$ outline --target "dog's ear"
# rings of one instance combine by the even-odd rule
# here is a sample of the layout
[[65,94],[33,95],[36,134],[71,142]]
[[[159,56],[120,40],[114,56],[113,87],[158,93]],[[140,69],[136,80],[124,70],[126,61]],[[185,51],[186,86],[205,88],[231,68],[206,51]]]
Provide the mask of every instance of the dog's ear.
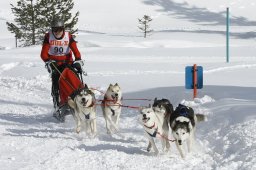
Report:
[[71,108],[75,109],[76,105],[74,101],[69,97],[68,98],[68,104]]
[[109,84],[108,89],[109,90],[114,86],[111,84]]
[[84,88],[87,89],[89,89],[87,85],[88,84],[84,84]]
[[175,123],[180,123],[180,120],[177,120],[176,118]]
[[176,123],[176,119],[174,122],[173,120],[170,126],[171,128],[175,128],[174,127]]
[[155,97],[154,102],[156,102],[157,101],[157,97]]
[[148,107],[151,108],[152,108],[152,105],[150,103]]
[[111,83],[108,88],[109,89],[111,89],[113,86]]
[[193,128],[191,122],[188,122],[188,125],[190,132]]
[[119,86],[117,82],[114,86]]
[[141,112],[145,107],[144,106],[140,106],[139,108],[139,112]]
[[142,109],[142,106],[140,106],[138,110],[139,110],[140,113]]

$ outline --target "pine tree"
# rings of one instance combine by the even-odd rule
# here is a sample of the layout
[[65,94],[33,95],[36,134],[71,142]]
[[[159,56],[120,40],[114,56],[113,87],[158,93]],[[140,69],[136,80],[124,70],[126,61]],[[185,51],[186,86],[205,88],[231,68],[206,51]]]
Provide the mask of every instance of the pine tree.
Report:
[[32,45],[39,44],[41,43],[45,33],[49,30],[51,22],[52,22],[53,18],[58,18],[62,19],[65,23],[67,29],[73,33],[78,30],[74,28],[78,21],[79,11],[72,17],[71,11],[74,5],[73,0],[20,0],[17,2],[17,6],[11,5],[13,14],[15,15],[15,24],[7,22],[8,30],[16,35],[14,36],[19,39],[23,46],[27,46]]
[[152,18],[150,16],[146,15],[144,15],[142,19],[138,19],[140,26],[137,27],[141,30],[142,30],[142,31],[144,34],[144,38],[146,38],[147,34],[152,32],[154,30],[150,29],[149,22],[153,21],[152,20]]
[[21,0],[17,2],[17,6],[13,6],[15,5],[11,4],[13,14],[14,12],[15,18],[14,20],[17,25],[16,24],[7,22],[8,30],[13,33],[14,33],[16,38],[21,40],[20,41],[24,44],[24,46],[30,45],[34,45],[36,41],[35,30],[35,16],[33,0]]
[[75,30],[75,25],[77,24],[78,20],[79,12],[76,12],[74,16],[72,18],[72,15],[71,10],[72,10],[74,5],[73,0],[40,0],[40,10],[39,12],[42,17],[40,20],[41,20],[41,30],[42,32],[46,32],[51,26],[51,24],[52,20],[58,18],[63,20],[65,24],[65,29],[70,31],[72,33],[70,34],[77,32],[77,27]]

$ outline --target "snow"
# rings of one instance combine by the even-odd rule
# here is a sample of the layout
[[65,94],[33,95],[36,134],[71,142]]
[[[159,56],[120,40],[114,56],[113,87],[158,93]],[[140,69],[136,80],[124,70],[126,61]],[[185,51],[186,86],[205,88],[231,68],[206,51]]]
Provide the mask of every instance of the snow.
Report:
[[[107,134],[101,108],[97,107],[97,121],[98,135],[92,139],[83,132],[79,134],[75,134],[75,123],[72,117],[68,115],[65,123],[58,123],[52,116],[52,102],[50,94],[51,80],[40,58],[41,45],[23,48],[14,48],[15,42],[12,34],[8,32],[4,22],[13,20],[9,4],[16,1],[10,1],[1,1],[0,18],[1,27],[0,32],[0,107],[0,169],[14,170],[19,169],[144,169],[186,169],[251,170],[256,169],[256,94],[256,66],[255,19],[254,10],[255,4],[252,0],[216,1],[183,0],[167,1],[155,0],[132,0],[128,1],[112,0],[79,0],[75,1],[75,10],[80,10],[79,27],[80,32],[77,36],[78,46],[85,62],[84,68],[89,75],[83,78],[89,86],[104,92],[110,83],[118,83],[122,89],[124,99],[141,99],[168,98],[176,107],[180,102],[193,107],[196,113],[207,115],[207,121],[198,123],[196,134],[196,144],[192,152],[185,159],[181,159],[173,142],[169,153],[162,152],[157,157],[146,151],[147,141],[141,125],[138,120],[140,115],[136,109],[123,108],[120,120],[120,131],[112,136]],[[198,98],[192,99],[192,90],[185,89],[185,67],[194,64],[202,66],[204,70],[204,87],[198,91]],[[230,52],[230,63],[226,63],[225,52],[225,25],[220,24],[227,6],[229,6],[234,25],[231,21]],[[145,40],[137,29],[138,20],[145,14],[153,16],[152,26],[155,32]],[[153,101],[124,100],[122,104],[130,106],[146,106]],[[192,15],[185,10],[191,10],[196,14],[206,14],[203,18]],[[97,99],[103,99],[101,93],[97,91]],[[161,144],[157,140],[157,146],[161,152]],[[242,23],[239,19],[244,18]]]

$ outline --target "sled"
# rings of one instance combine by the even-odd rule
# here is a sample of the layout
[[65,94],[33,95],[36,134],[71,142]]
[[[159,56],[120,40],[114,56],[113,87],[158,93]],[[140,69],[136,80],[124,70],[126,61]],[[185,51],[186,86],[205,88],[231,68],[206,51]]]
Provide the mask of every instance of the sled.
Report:
[[83,83],[81,81],[77,75],[69,68],[65,68],[62,73],[59,79],[59,88],[60,100],[60,104],[61,106],[65,104],[67,101],[69,96],[70,96],[76,92],[78,90],[84,87]]

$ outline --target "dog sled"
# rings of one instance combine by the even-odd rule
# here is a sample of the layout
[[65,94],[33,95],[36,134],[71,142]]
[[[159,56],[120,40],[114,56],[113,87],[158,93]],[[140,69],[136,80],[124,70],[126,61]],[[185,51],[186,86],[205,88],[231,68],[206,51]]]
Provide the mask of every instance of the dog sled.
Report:
[[59,82],[60,100],[60,105],[62,105],[66,104],[67,101],[69,96],[71,96],[72,97],[77,90],[83,88],[84,88],[83,82],[80,79],[76,73],[69,68],[65,68],[60,77]]
[[72,69],[68,67],[67,66],[62,72],[58,82],[59,84],[59,90],[60,104],[59,108],[55,111],[54,116],[55,118],[61,122],[64,122],[65,120],[65,116],[71,113],[72,111],[72,109],[68,106],[67,102],[69,97],[73,98],[77,92],[81,89],[85,87],[83,83],[82,77],[82,73],[80,76],[80,79],[77,73],[74,72],[76,71]]

